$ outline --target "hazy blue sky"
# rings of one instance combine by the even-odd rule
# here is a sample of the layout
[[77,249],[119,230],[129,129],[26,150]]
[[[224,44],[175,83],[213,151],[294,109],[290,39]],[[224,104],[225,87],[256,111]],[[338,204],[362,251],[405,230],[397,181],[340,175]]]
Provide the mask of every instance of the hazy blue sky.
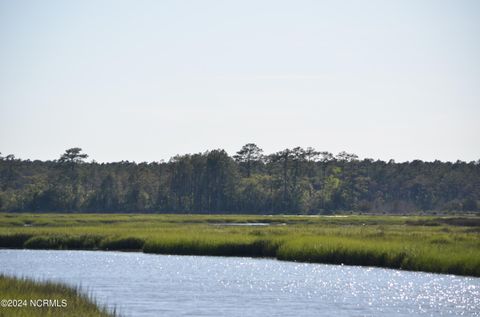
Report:
[[344,150],[366,157],[398,160],[475,160],[480,158],[480,1],[405,1],[260,1],[116,1],[0,1],[0,152],[30,159],[56,159],[67,147],[80,146],[96,161],[157,161],[181,153],[192,153],[222,147],[232,154],[245,143],[255,142],[268,153],[294,146],[310,146],[335,153]]

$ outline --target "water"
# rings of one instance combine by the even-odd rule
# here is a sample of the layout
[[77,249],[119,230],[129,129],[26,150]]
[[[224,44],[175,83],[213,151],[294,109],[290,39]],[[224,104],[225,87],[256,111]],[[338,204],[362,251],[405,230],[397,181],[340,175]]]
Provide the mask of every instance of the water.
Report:
[[[212,225],[223,226],[268,226],[273,225],[270,223],[254,222],[250,223],[240,222],[234,223],[236,222],[232,222],[228,223],[217,223]],[[283,225],[287,225],[284,223],[280,224]],[[279,224],[274,224],[277,225]]]
[[153,255],[138,253],[83,251],[0,250],[0,273],[59,281],[75,286],[81,285],[84,290],[92,293],[98,302],[116,310],[126,316],[296,316],[480,316],[480,278],[475,278],[401,271],[375,268],[283,262],[269,259]]

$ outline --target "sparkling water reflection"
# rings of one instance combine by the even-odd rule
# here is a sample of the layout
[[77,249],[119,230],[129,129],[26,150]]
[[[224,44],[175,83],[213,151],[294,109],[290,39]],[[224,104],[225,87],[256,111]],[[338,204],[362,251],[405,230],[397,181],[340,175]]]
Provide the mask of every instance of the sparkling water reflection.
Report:
[[137,253],[82,251],[0,250],[0,273],[42,279],[61,281],[74,286],[81,285],[83,289],[93,294],[99,303],[113,307],[124,316],[334,316],[480,316],[480,278],[475,278],[360,267],[283,262],[269,259],[153,255]]

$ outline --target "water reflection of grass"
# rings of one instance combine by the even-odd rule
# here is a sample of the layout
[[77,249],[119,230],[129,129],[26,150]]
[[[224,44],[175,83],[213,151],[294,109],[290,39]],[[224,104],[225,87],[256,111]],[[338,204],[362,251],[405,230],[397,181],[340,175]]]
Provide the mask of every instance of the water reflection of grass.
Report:
[[[141,250],[152,253],[239,256],[268,256],[284,260],[340,264],[365,265],[464,275],[480,276],[480,217],[434,217],[358,216],[336,217],[276,216],[200,215],[65,214],[11,214],[0,214],[0,247],[43,249],[91,249],[114,250]],[[268,223],[268,226],[229,226],[230,223]]]
[[0,316],[16,316],[20,317],[35,316],[43,316],[47,317],[60,316],[76,316],[81,317],[85,316],[100,317],[115,316],[104,309],[99,308],[91,298],[78,290],[66,286],[62,284],[49,282],[41,282],[24,279],[13,278],[0,275],[0,292],[2,303],[0,310]]

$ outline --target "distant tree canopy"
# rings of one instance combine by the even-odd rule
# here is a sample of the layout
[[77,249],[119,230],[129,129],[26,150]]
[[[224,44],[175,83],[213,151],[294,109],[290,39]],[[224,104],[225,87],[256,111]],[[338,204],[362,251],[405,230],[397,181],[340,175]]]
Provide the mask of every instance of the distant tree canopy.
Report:
[[404,163],[387,162],[370,159],[359,160],[355,154],[342,152],[337,155],[308,148],[295,147],[267,155],[254,143],[244,145],[232,158],[223,150],[214,150],[201,153],[174,156],[168,162],[138,163],[125,161],[114,163],[85,163],[87,156],[80,148],[67,149],[57,161],[34,161],[17,159],[11,154],[4,157],[0,154],[0,211],[55,211],[74,212],[85,211],[108,212],[166,212],[185,213],[198,212],[221,213],[252,213],[273,214],[278,213],[329,214],[341,211],[350,211],[398,213],[413,213],[419,211],[480,211],[480,162],[425,162],[417,160]]

